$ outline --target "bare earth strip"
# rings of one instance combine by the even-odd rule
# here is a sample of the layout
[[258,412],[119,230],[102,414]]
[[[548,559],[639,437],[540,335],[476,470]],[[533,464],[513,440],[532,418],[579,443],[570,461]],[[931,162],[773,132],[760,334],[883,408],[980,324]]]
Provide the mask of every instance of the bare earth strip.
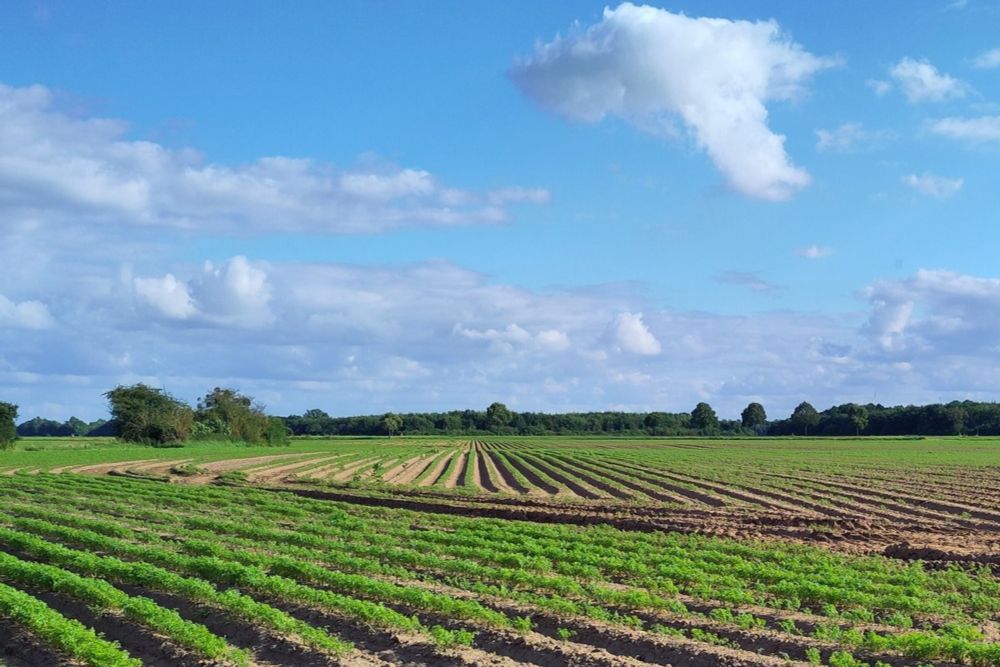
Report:
[[449,461],[456,455],[453,453],[449,455],[442,456],[436,464],[431,472],[420,482],[420,486],[430,486],[434,484],[441,475],[447,466]]
[[110,463],[63,467],[51,470],[54,473],[60,473],[65,472],[95,474],[105,474],[109,471],[115,469],[122,470],[146,463],[158,463],[161,459],[143,459],[138,460]]
[[404,460],[386,471],[382,476],[382,480],[388,483],[395,483],[394,479],[415,468],[419,468],[422,461],[427,460],[433,456],[426,455],[417,455]]
[[439,454],[432,454],[421,458],[417,463],[409,466],[394,477],[390,482],[395,485],[411,485],[434,460]]
[[298,469],[304,468],[317,463],[329,461],[338,457],[334,456],[326,456],[328,457],[312,458],[274,467],[267,467],[256,470],[248,475],[248,479],[255,481],[272,481]]
[[457,459],[449,472],[448,478],[444,482],[443,484],[445,488],[455,488],[458,486],[465,469],[469,453],[464,451],[459,454]]
[[[239,469],[247,468],[281,459],[288,459],[299,454],[280,454],[276,455],[263,456],[248,458],[238,458],[212,462],[198,466],[207,472],[212,473],[219,473]],[[318,454],[318,452],[313,452],[313,454]]]
[[332,476],[335,481],[349,481],[353,476],[355,472],[379,460],[379,457],[368,457],[355,462],[345,467]]
[[513,493],[528,493],[529,489],[521,488],[517,481],[506,469],[502,469],[500,464],[489,451],[483,450],[482,455],[486,462],[487,469],[492,481],[499,491]]
[[[333,473],[340,471],[346,466],[342,456],[338,458],[337,462],[321,466],[304,471],[297,476],[308,479],[326,479]],[[361,459],[354,459],[355,462]]]

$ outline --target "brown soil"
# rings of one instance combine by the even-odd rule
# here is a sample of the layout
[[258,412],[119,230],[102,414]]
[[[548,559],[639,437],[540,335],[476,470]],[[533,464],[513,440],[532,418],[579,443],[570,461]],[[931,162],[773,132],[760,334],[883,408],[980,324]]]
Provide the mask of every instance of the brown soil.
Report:
[[84,625],[93,629],[105,638],[120,644],[123,650],[142,661],[144,666],[155,667],[201,667],[204,663],[199,657],[173,645],[164,638],[143,627],[115,614],[95,612],[82,602],[69,597],[50,593],[35,593],[35,597],[67,617],[76,619]]
[[421,481],[420,486],[433,486],[442,475],[449,462],[455,455],[454,453],[443,455],[435,464],[432,471]]
[[506,491],[514,493],[528,493],[529,489],[523,487],[493,454],[484,448],[481,452],[481,456],[486,460],[486,465],[493,483],[500,491]]
[[554,468],[568,473],[572,473],[576,478],[599,490],[605,494],[623,500],[632,500],[635,496],[612,485],[594,475],[590,475],[585,472],[579,467],[573,467],[563,460],[553,457],[539,455],[537,458],[541,459]]
[[[220,473],[240,469],[247,468],[281,459],[286,459],[301,455],[295,454],[280,454],[245,458],[239,458],[222,460],[200,465],[199,467],[209,473]],[[309,454],[320,454],[318,451]]]
[[525,455],[525,460],[537,469],[567,488],[571,494],[579,498],[594,499],[603,498],[602,494],[598,492],[592,487],[585,484],[579,476],[574,473],[566,473],[552,466],[545,460],[538,456],[532,455]]
[[419,469],[421,463],[426,460],[429,460],[430,457],[425,455],[419,455],[404,460],[390,468],[382,475],[382,480],[388,483],[395,483],[395,479],[415,469]]
[[185,619],[203,625],[215,634],[224,638],[233,646],[252,651],[256,662],[261,665],[278,665],[292,667],[332,667],[341,663],[336,658],[303,646],[288,638],[270,631],[266,628],[231,615],[224,610],[206,604],[202,604],[174,594],[160,592],[134,586],[119,586],[129,594],[147,597],[164,607],[173,609]]
[[24,629],[5,618],[0,617],[0,663],[8,667],[74,667],[79,664],[60,654]]
[[166,461],[161,461],[129,466],[130,470],[154,475],[159,474],[166,474],[173,467],[190,463],[194,460],[189,458],[187,459],[178,459]]
[[294,471],[317,463],[330,461],[338,456],[326,456],[328,457],[312,458],[274,467],[266,467],[253,471],[248,474],[248,479],[252,481],[271,481],[279,479]]
[[413,483],[429,465],[431,465],[436,455],[432,454],[421,458],[416,462],[409,466],[394,477],[390,482],[395,485],[409,485]]
[[443,483],[444,488],[456,488],[463,480],[468,457],[469,455],[467,451],[463,451],[457,456],[447,478]]
[[300,472],[296,476],[309,479],[325,479],[332,473],[339,471],[344,467],[343,455],[337,456],[337,462],[321,466]]
[[347,481],[351,480],[355,473],[378,460],[378,457],[368,457],[356,461],[342,468],[331,477],[337,481]]
[[540,491],[550,495],[555,495],[559,493],[560,489],[545,481],[535,472],[521,461],[514,456],[507,454],[504,458],[509,465],[514,468],[534,487]]
[[99,464],[65,467],[54,469],[51,472],[60,472],[83,473],[95,475],[106,474],[113,469],[122,470],[130,468],[146,463],[158,463],[161,459],[145,459],[138,460]]

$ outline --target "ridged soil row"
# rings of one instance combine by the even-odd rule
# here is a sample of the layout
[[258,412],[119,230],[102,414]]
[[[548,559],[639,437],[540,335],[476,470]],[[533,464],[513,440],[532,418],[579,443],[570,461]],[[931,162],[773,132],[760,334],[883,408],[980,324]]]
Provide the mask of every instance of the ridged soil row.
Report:
[[[854,514],[856,518],[861,520],[877,518],[897,523],[905,521],[908,526],[933,530],[941,526],[942,517],[934,515],[928,517],[921,514],[912,512],[912,508],[895,504],[891,506],[881,503],[874,503],[869,500],[857,495],[794,480],[790,480],[790,484],[795,488],[796,492],[808,497],[828,502],[832,505]],[[901,506],[905,511],[900,510]]]
[[527,494],[530,490],[522,486],[511,473],[498,462],[491,451],[487,447],[484,443],[480,443],[480,460],[485,466],[487,470],[489,478],[498,491],[502,493],[506,492],[510,493]]
[[579,467],[572,464],[555,453],[539,457],[553,467],[574,477],[607,495],[622,500],[633,500],[637,496],[622,489],[595,475],[589,474]]
[[491,459],[506,483],[526,495],[555,495],[556,489],[549,490],[540,486],[533,481],[532,477],[524,474],[520,466],[510,459],[507,452],[494,448],[490,452]]
[[[967,512],[973,517],[995,524],[1000,524],[1000,513],[996,510],[998,503],[994,501],[1000,494],[990,493],[992,487],[966,492],[950,492],[943,487],[937,487],[921,484],[919,480],[910,481],[880,482],[876,488],[871,486],[874,480],[845,480],[837,479],[839,483],[856,482],[862,490],[890,494],[895,497],[906,499],[918,505],[949,514]],[[914,491],[925,491],[920,496],[915,495]]]
[[[733,487],[740,490],[750,497],[777,501],[780,505],[772,506],[773,509],[795,512],[800,512],[804,508],[817,515],[832,518],[864,518],[860,514],[839,509],[818,502],[814,502],[803,496],[796,493],[792,493],[782,487],[762,487],[759,480],[755,483],[743,480],[739,482],[734,481],[718,485],[722,487]],[[694,475],[684,475],[676,474],[677,477],[695,480],[703,480],[704,478]]]
[[569,490],[569,492],[578,497],[590,499],[596,499],[604,497],[600,492],[572,473],[565,474],[550,464],[544,459],[536,454],[526,454],[522,457],[526,462],[532,465],[539,471],[543,473]]
[[339,458],[339,456],[326,456],[328,457],[311,458],[277,466],[267,466],[255,469],[247,473],[247,477],[250,481],[261,482],[275,480],[317,464]]
[[403,476],[406,472],[410,471],[414,468],[419,468],[422,462],[430,459],[433,455],[421,454],[403,459],[385,471],[381,476],[382,481],[392,484],[397,477]]
[[[567,455],[563,460],[572,467],[617,484],[646,497],[663,502],[686,505],[692,505],[694,499],[661,487],[658,483],[648,481],[630,472],[618,471],[611,466],[603,463],[597,463],[585,458]],[[696,502],[698,507],[705,507],[708,503]]]
[[654,470],[655,474],[676,482],[688,484],[711,491],[719,495],[726,496],[751,505],[782,511],[796,511],[801,512],[801,508],[787,501],[777,501],[751,493],[736,490],[727,485],[703,478],[675,472],[668,472],[664,470]]
[[961,523],[966,518],[961,515],[966,512],[971,517],[983,520],[1000,527],[1000,513],[988,512],[949,503],[943,503],[904,493],[890,493],[869,488],[846,484],[821,477],[800,476],[801,481],[863,503],[867,503],[895,510],[903,514],[927,520],[948,521]]
[[685,498],[687,503],[694,502],[712,507],[723,507],[730,504],[715,495],[676,484],[663,477],[661,471],[618,460],[606,459],[601,464],[609,470],[627,475],[643,482],[648,483]]

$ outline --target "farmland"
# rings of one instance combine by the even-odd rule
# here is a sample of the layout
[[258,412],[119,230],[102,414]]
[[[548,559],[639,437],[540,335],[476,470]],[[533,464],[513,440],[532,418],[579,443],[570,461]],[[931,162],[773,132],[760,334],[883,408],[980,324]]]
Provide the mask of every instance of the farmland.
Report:
[[455,440],[427,438],[297,440],[288,448],[251,448],[219,445],[164,449],[128,447],[105,441],[24,441],[0,459],[0,629],[2,665],[185,665],[483,664],[676,665],[888,664],[1000,665],[1000,442],[984,438],[905,440],[614,440],[515,437]]

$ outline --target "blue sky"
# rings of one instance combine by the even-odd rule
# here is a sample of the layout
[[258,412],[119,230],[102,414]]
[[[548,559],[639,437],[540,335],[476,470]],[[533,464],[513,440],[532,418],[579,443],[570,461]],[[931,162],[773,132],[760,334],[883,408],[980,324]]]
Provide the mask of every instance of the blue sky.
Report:
[[191,4],[11,2],[0,9],[0,396],[22,405],[22,416],[101,416],[101,392],[121,382],[149,381],[191,400],[219,382],[249,390],[280,414],[321,407],[334,414],[476,407],[501,399],[516,409],[687,409],[705,399],[732,417],[750,400],[760,400],[777,417],[805,398],[821,406],[844,401],[910,402],[996,397],[1000,288],[995,269],[998,149],[1000,145],[1000,4],[944,0],[863,5],[709,2],[608,6],[588,2],[230,3]]

